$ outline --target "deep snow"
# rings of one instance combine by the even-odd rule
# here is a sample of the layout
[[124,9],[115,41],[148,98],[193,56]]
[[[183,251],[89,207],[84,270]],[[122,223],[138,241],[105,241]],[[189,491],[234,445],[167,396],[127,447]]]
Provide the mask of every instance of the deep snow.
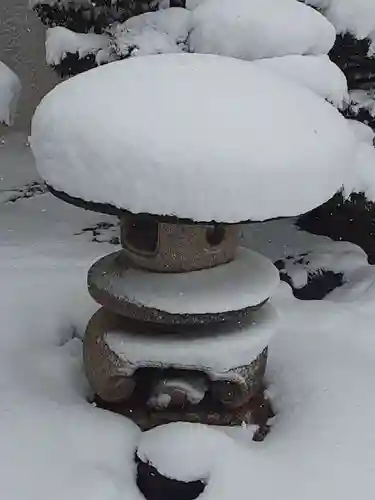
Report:
[[[86,273],[91,262],[115,247],[88,241],[87,233],[79,234],[84,227],[112,219],[68,206],[45,193],[12,203],[2,200],[0,214],[0,270],[3,288],[0,304],[2,327],[0,335],[0,424],[1,496],[9,500],[142,500],[135,483],[134,449],[141,443],[140,454],[153,460],[166,474],[181,478],[205,476],[209,481],[201,500],[244,500],[250,495],[269,500],[321,500],[367,498],[375,488],[374,460],[375,455],[373,379],[375,353],[374,320],[375,274],[363,256],[356,261],[346,284],[322,301],[302,302],[294,299],[288,286],[282,283],[273,299],[281,318],[280,330],[271,343],[267,379],[277,414],[270,434],[263,443],[251,442],[253,428],[230,430],[177,424],[156,433],[143,434],[127,419],[93,407],[87,400],[90,394],[82,372],[80,340],[87,320],[97,307],[86,292]],[[274,259],[326,244],[329,240],[297,231],[289,221],[274,221],[269,223],[252,225],[246,229],[245,243]],[[37,178],[29,150],[20,136],[13,136],[0,143],[1,186],[12,191]]]
[[281,57],[271,57],[257,60],[252,63],[264,69],[274,71],[308,88],[321,97],[329,101],[339,108],[342,108],[349,100],[347,81],[345,76],[338,66],[331,61],[327,55],[308,55],[304,56],[300,55],[290,55]]
[[268,57],[274,57],[295,54],[309,54],[318,55],[328,53],[335,41],[335,31],[331,23],[315,10],[295,0],[204,0],[192,11],[193,19],[193,28],[189,38],[189,44],[192,51],[197,52],[218,54],[251,60]]
[[105,35],[100,35],[92,33],[85,34],[74,32],[64,27],[56,26],[57,27],[48,28],[46,32],[46,40],[45,44],[46,54],[46,61],[48,65],[56,65],[60,64],[62,60],[66,58],[69,53],[73,54],[77,53],[79,58],[83,58],[90,54],[97,54],[103,50],[108,49],[109,41],[109,37]]
[[123,57],[131,55],[139,55],[180,52],[187,49],[185,45],[191,26],[191,14],[188,10],[181,8],[169,8],[158,11],[146,13],[133,17],[122,23],[113,25],[109,31],[112,38],[112,42],[116,55]]
[[[48,29],[46,43],[47,64],[59,64],[69,52],[81,58],[89,54],[95,55],[97,65],[121,58],[154,54],[186,52],[208,53],[229,56],[247,60],[294,55],[326,55],[335,42],[335,29],[327,19],[315,10],[295,0],[207,0],[203,2],[187,2],[186,8],[169,8],[169,2],[159,6],[161,10],[149,12],[134,16],[122,23],[114,22],[102,35],[77,33],[58,26]],[[304,79],[306,84],[312,76],[315,82],[321,77],[323,82],[328,82],[321,70],[322,63],[312,66],[312,62],[307,69],[310,76]],[[333,76],[333,69],[326,68],[336,81],[337,73]],[[289,73],[293,63],[288,63]]]
[[349,32],[360,39],[368,37],[374,41],[375,29],[375,3],[371,0],[304,0],[306,4],[313,6],[321,10],[327,18],[335,27],[338,33]]

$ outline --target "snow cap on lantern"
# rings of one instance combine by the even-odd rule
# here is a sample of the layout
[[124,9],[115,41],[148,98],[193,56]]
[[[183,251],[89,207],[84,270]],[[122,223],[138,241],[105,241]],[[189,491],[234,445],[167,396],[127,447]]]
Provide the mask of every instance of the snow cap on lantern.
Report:
[[40,174],[55,191],[65,193],[72,199],[82,200],[101,210],[104,206],[117,213],[149,214],[205,222],[213,221],[231,223],[249,220],[263,220],[279,216],[290,216],[306,212],[330,198],[342,185],[345,172],[353,158],[355,140],[344,118],[328,103],[307,89],[274,73],[269,72],[252,63],[220,56],[197,54],[166,54],[121,61],[89,71],[61,84],[45,97],[37,110],[32,123],[31,145]]

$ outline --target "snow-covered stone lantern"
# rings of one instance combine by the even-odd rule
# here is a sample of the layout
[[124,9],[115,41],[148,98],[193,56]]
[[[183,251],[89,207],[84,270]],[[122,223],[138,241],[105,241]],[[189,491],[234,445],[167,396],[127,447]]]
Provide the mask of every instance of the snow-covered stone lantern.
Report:
[[88,273],[89,294],[102,306],[88,323],[84,343],[84,365],[89,382],[101,402],[132,418],[144,428],[175,420],[184,420],[218,424],[237,424],[251,421],[251,399],[261,390],[270,340],[277,328],[277,316],[270,300],[280,280],[277,270],[267,258],[241,246],[241,223],[304,213],[328,199],[342,185],[344,168],[351,163],[354,139],[344,119],[335,108],[309,90],[250,62],[212,55],[174,54],[135,58],[95,69],[62,83],[43,100],[33,119],[31,143],[38,169],[55,195],[78,206],[120,216],[122,249],[95,262]]

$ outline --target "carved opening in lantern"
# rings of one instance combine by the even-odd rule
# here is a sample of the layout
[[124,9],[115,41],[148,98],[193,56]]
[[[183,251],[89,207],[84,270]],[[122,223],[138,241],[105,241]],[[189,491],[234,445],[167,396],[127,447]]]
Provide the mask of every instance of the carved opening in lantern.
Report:
[[144,216],[133,216],[128,219],[126,223],[125,232],[123,240],[123,245],[133,252],[146,256],[151,256],[156,254],[158,246],[159,232],[159,225],[155,218]]
[[215,247],[220,245],[224,240],[226,236],[226,228],[222,225],[216,225],[210,227],[206,229],[206,238],[207,242],[211,247]]

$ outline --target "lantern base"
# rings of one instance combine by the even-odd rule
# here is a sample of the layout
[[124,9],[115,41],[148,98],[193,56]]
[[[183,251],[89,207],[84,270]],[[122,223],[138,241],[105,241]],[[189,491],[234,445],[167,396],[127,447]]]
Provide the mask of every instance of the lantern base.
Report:
[[96,396],[93,403],[98,407],[124,416],[132,420],[144,431],[162,425],[179,421],[219,426],[242,426],[247,425],[256,427],[253,438],[254,441],[262,441],[270,431],[270,420],[275,416],[271,402],[265,394],[263,383],[257,393],[244,405],[238,408],[227,408],[207,396],[198,404],[188,404],[181,408],[168,408],[161,410],[148,407],[145,395],[140,392],[136,392],[129,401],[118,403],[109,403]]

